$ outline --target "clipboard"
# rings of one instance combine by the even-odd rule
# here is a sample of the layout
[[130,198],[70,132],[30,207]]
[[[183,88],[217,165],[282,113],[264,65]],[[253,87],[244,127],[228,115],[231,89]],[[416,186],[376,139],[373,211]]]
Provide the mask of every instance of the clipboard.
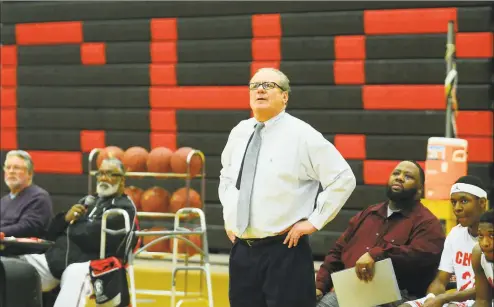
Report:
[[373,280],[367,283],[358,279],[354,267],[331,274],[336,295],[340,307],[372,307],[397,301],[402,299],[400,291],[391,259],[388,258],[375,263],[375,272]]

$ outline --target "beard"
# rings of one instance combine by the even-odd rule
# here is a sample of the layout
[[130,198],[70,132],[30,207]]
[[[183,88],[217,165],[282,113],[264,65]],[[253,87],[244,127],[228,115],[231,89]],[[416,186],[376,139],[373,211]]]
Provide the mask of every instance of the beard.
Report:
[[98,197],[106,197],[111,196],[117,193],[119,189],[120,184],[119,183],[112,185],[106,182],[100,182],[97,185],[97,187],[96,191],[98,195]]
[[415,202],[415,198],[418,190],[417,188],[403,189],[402,191],[397,192],[393,191],[390,185],[387,185],[386,195],[388,199],[394,202],[399,206],[397,207],[408,207],[414,203]]
[[4,179],[5,185],[10,189],[8,190],[13,190],[20,189],[22,186],[27,185],[26,181],[24,181],[16,177],[6,178]]

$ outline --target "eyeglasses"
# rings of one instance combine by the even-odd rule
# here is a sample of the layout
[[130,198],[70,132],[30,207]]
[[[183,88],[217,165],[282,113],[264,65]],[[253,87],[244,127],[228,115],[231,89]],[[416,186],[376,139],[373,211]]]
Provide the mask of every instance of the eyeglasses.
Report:
[[96,177],[103,177],[113,178],[111,179],[116,178],[123,177],[123,174],[119,173],[110,172],[106,171],[97,171],[95,175],[96,175]]
[[262,84],[263,89],[268,90],[273,89],[276,87],[277,87],[284,91],[284,89],[276,83],[274,82],[256,82],[252,83],[249,83],[249,88],[250,90],[254,90],[258,89]]

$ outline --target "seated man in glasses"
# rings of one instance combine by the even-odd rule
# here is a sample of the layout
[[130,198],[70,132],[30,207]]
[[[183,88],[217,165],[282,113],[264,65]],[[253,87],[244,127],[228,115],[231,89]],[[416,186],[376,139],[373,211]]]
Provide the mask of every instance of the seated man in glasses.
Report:
[[4,237],[8,237],[12,236],[17,238],[34,237],[43,238],[53,216],[52,209],[52,201],[48,192],[37,185],[33,183],[34,168],[32,159],[27,152],[20,150],[12,150],[7,153],[4,165],[4,177],[5,183],[10,191],[0,199],[0,231]]
[[[99,259],[102,218],[104,212],[110,209],[124,209],[128,214],[132,226],[137,211],[132,201],[124,194],[125,182],[125,168],[119,159],[111,158],[102,161],[97,174],[97,197],[90,195],[83,198],[67,212],[61,213],[55,216],[48,231],[47,239],[55,242],[53,246],[43,254],[33,254],[20,256],[37,269],[41,279],[43,292],[50,291],[60,284],[60,291],[56,301],[54,307],[72,307],[85,306],[85,297],[90,294],[91,288],[89,280],[89,265],[91,260]],[[125,258],[125,254],[128,249],[129,235],[106,235],[106,257],[116,256],[121,259]],[[107,228],[117,230],[125,227],[122,215],[109,217],[107,221]],[[133,239],[130,245],[134,246],[136,241]]]

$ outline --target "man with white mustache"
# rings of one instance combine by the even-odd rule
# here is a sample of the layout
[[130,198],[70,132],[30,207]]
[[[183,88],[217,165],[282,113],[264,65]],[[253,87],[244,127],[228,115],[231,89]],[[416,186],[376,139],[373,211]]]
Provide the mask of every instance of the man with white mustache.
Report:
[[30,155],[26,152],[22,150],[13,150],[8,152],[3,166],[5,183],[9,189],[9,193],[3,196],[0,200],[0,232],[7,237],[11,236],[20,238],[27,237],[44,237],[45,233],[49,226],[52,215],[52,201],[48,192],[37,185],[33,183],[34,169],[34,165]]
[[[86,297],[92,291],[89,276],[89,261],[99,259],[102,214],[109,209],[124,209],[129,215],[130,221],[134,221],[136,213],[135,206],[129,197],[124,194],[125,182],[125,168],[120,160],[113,158],[104,159],[96,175],[97,183],[97,196],[87,196],[82,199],[67,212],[62,212],[55,216],[48,231],[47,239],[55,242],[53,246],[48,249],[45,254],[31,254],[20,257],[35,267],[41,277],[42,291],[47,292],[60,285],[60,291],[53,307],[73,307],[86,306]],[[108,235],[106,241],[106,257],[114,256],[120,259],[124,258],[129,235],[121,235]],[[124,229],[124,221],[122,216],[108,217],[107,228],[112,229]],[[131,247],[135,246],[137,240],[133,237]]]

